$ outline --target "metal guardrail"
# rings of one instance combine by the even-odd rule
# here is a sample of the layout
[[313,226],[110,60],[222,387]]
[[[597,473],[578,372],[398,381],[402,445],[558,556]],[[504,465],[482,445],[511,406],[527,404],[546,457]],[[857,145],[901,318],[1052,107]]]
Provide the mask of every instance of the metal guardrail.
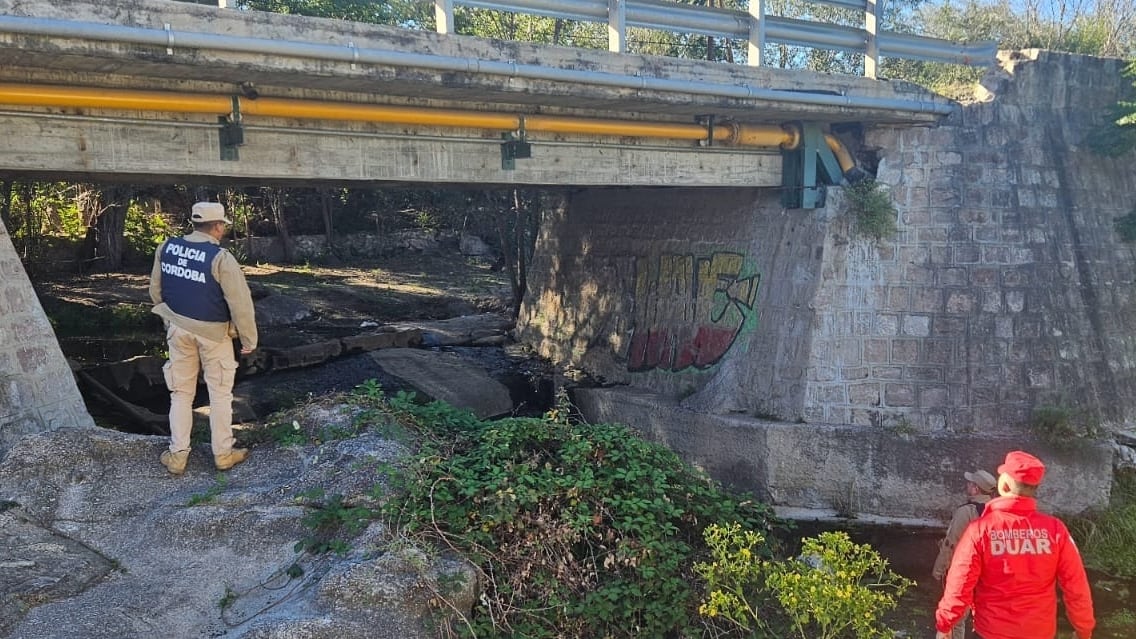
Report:
[[[997,42],[962,44],[935,38],[879,30],[882,0],[810,0],[815,3],[863,12],[863,27],[765,15],[765,0],[750,0],[746,11],[683,4],[667,0],[433,0],[437,32],[444,34],[454,33],[454,8],[458,6],[588,22],[608,23],[609,51],[627,53],[627,27],[637,27],[747,41],[747,63],[752,66],[762,66],[766,43],[774,43],[860,54],[864,56],[864,76],[876,79],[881,56],[985,67],[995,61]],[[237,0],[216,0],[219,7],[233,7]]]
[[881,0],[812,0],[817,3],[864,12],[863,28],[765,15],[765,0],[750,0],[748,12],[684,4],[663,0],[434,0],[438,33],[452,33],[454,29],[454,6],[460,6],[608,24],[609,51],[626,53],[627,27],[639,27],[748,41],[748,65],[761,66],[766,42],[863,54],[864,58],[864,75],[875,79],[881,56],[978,66],[993,64],[997,47],[995,42],[960,44],[940,39],[878,30],[881,19]]

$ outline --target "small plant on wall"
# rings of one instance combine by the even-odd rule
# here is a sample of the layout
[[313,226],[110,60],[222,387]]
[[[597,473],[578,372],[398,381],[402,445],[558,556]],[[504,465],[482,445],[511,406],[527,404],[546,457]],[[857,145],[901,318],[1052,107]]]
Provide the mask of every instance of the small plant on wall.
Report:
[[1036,436],[1050,444],[1059,447],[1068,447],[1083,441],[1098,439],[1103,432],[1099,422],[1084,411],[1073,408],[1063,404],[1046,404],[1034,408],[1028,425]]
[[855,217],[855,230],[857,234],[879,240],[893,238],[897,231],[896,220],[898,212],[889,194],[875,179],[866,179],[844,186],[844,191],[848,204],[848,209]]
[[1136,209],[1126,215],[1114,218],[1114,228],[1122,241],[1128,243],[1136,242]]

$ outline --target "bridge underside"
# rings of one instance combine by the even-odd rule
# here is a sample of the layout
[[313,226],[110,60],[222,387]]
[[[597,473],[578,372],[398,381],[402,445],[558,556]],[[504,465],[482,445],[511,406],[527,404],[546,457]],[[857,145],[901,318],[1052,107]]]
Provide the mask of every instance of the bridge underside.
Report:
[[[238,106],[265,98],[404,107],[428,113],[440,110],[524,118],[558,116],[667,126],[730,121],[779,125],[787,122],[929,124],[951,108],[951,102],[906,84],[772,69],[507,42],[157,0],[137,0],[108,4],[68,0],[0,0],[0,83],[157,92],[179,99],[238,97]],[[259,180],[386,181],[501,184],[779,186],[782,162],[777,147],[728,147],[705,140],[650,138],[618,132],[523,132],[532,156],[505,161],[502,135],[518,136],[517,127],[428,125],[412,122],[348,122],[316,117],[277,118],[246,115],[239,120],[244,139],[236,159],[223,159],[222,119],[236,120],[231,110],[194,110],[5,102],[0,96],[0,123],[8,133],[7,153],[0,155],[0,172],[190,181],[207,177]]]

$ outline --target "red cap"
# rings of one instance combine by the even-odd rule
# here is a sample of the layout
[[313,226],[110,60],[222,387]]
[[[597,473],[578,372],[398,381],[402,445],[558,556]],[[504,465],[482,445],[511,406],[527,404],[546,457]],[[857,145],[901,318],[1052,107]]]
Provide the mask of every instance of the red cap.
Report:
[[1011,451],[1006,455],[1005,462],[997,469],[1000,474],[1004,473],[1021,483],[1035,486],[1040,484],[1045,472],[1045,465],[1037,458],[1022,451]]

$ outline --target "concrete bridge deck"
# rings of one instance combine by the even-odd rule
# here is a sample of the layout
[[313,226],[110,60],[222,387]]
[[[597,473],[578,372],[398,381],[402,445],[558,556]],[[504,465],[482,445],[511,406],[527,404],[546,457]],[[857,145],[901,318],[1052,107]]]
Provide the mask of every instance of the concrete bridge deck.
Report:
[[[255,97],[450,110],[517,116],[562,116],[636,123],[693,124],[698,117],[775,125],[794,122],[919,125],[933,123],[954,109],[953,102],[907,83],[473,38],[331,20],[227,9],[163,0],[134,0],[109,4],[75,0],[0,0],[0,82],[61,87],[157,91],[184,98],[237,96],[247,106]],[[220,161],[218,117],[230,115],[224,110],[191,111],[4,102],[0,96],[0,120],[9,131],[12,151],[0,157],[0,171],[79,176],[96,174],[124,179],[199,179],[203,176],[261,180],[370,180],[473,183],[600,184],[777,185],[781,179],[777,148],[710,147],[688,139],[643,138],[624,134],[528,133],[534,157],[517,161],[515,170],[502,170],[498,146],[507,128],[334,121],[318,117],[243,117],[246,134],[238,163]]]

